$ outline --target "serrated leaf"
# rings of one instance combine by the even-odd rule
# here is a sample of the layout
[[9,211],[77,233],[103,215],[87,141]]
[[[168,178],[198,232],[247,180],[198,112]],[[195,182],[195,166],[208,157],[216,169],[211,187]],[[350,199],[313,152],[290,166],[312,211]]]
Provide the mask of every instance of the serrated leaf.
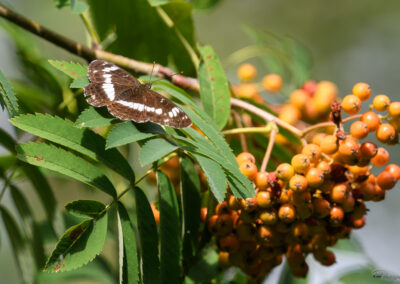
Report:
[[118,216],[121,228],[122,233],[123,247],[123,279],[122,283],[127,284],[139,283],[140,278],[139,275],[139,268],[135,233],[133,229],[132,224],[127,211],[123,205],[120,201],[118,204]]
[[181,190],[183,218],[183,230],[184,234],[183,239],[183,253],[184,263],[190,266],[197,249],[199,227],[200,223],[201,197],[200,181],[196,170],[192,162],[187,157],[183,157],[180,161]]
[[82,112],[78,118],[75,123],[76,126],[83,127],[87,127],[91,128],[98,127],[108,126],[115,123],[119,121],[118,119],[110,115],[105,109],[101,108],[97,108],[89,107]]
[[85,218],[89,217],[93,218],[99,215],[106,207],[104,203],[94,200],[75,200],[65,205],[66,210],[71,214],[78,217],[85,217]]
[[214,121],[218,127],[220,129],[224,128],[229,118],[230,112],[230,92],[228,83],[224,71],[218,58],[210,46],[198,47],[198,48],[202,56],[202,60],[200,64],[198,72],[199,74],[200,92],[200,96],[204,109]]
[[70,6],[70,0],[54,0],[56,3],[56,7],[58,8],[62,8],[68,6]]
[[43,143],[32,143],[22,143],[17,146],[17,157],[21,160],[36,166],[43,167],[68,176],[101,190],[106,193],[116,198],[116,192],[113,186],[101,169],[88,161],[76,155],[61,148]]
[[117,149],[105,150],[105,139],[89,129],[75,127],[73,122],[54,116],[39,114],[40,113],[33,115],[29,114],[16,117],[10,120],[13,125],[23,130],[69,148],[87,156],[96,161],[100,161],[127,179],[133,182],[135,178],[133,171],[129,164]]
[[97,281],[100,283],[112,284],[117,283],[111,272],[106,270],[103,263],[99,262],[97,258],[95,260],[82,267],[72,271],[66,271],[62,273],[49,273],[44,271],[40,271],[37,277],[38,283],[47,283],[52,284],[60,282],[63,283],[76,283],[77,281],[82,282],[82,280]]
[[12,89],[11,85],[0,69],[0,104],[3,110],[6,108],[11,118],[19,114],[19,108],[17,98],[14,93]]
[[106,213],[96,220],[92,219],[86,220],[79,224],[71,227],[66,231],[57,244],[46,264],[46,271],[53,272],[58,272],[71,271],[84,265],[91,261],[102,251],[105,240],[106,239],[108,214]]
[[203,171],[206,177],[210,187],[210,189],[214,196],[218,201],[219,203],[223,201],[225,197],[227,185],[227,181],[224,172],[218,163],[210,159],[197,154],[192,154],[199,164]]
[[161,250],[160,259],[161,267],[161,283],[180,283],[181,265],[181,249],[182,245],[180,220],[179,211],[179,207],[175,191],[171,182],[165,173],[161,171],[157,171],[157,178],[159,199],[160,219],[160,228]]
[[140,242],[142,263],[142,272],[143,270],[142,279],[142,283],[160,283],[160,262],[158,256],[158,236],[157,227],[151,207],[147,198],[143,191],[137,186],[134,191],[135,195],[137,218],[138,229],[140,238]]
[[156,124],[151,123],[135,124],[129,121],[118,124],[114,127],[108,135],[107,140],[106,147],[107,149],[116,147],[128,144],[134,142],[146,139],[152,137],[156,134],[165,134],[164,129],[160,126]]
[[75,80],[77,79],[81,79],[87,77],[88,67],[75,62],[71,62],[54,60],[49,60],[49,63],[56,68],[67,75],[71,78]]
[[90,82],[89,82],[88,78],[80,78],[75,80],[70,84],[70,88],[83,88],[87,86]]
[[71,0],[71,8],[74,13],[80,14],[84,12],[88,9],[88,5],[84,2],[77,0]]
[[11,215],[7,209],[0,205],[0,212],[3,220],[4,226],[7,232],[8,236],[13,249],[12,250],[15,256],[17,262],[18,268],[24,283],[34,283],[35,271],[35,267],[30,250],[29,249],[28,244],[22,235],[20,229],[19,229],[15,220]]
[[11,194],[14,204],[18,211],[22,219],[24,224],[24,228],[31,245],[33,252],[33,256],[36,263],[36,267],[43,268],[46,259],[45,258],[43,239],[40,230],[39,226],[33,218],[33,214],[31,209],[28,203],[23,195],[19,189],[15,185],[10,185],[10,190]]
[[139,155],[139,159],[142,166],[144,166],[152,163],[158,160],[168,154],[172,152],[178,148],[177,146],[172,144],[164,139],[160,138],[155,138],[157,139],[152,139],[145,143],[142,147]]

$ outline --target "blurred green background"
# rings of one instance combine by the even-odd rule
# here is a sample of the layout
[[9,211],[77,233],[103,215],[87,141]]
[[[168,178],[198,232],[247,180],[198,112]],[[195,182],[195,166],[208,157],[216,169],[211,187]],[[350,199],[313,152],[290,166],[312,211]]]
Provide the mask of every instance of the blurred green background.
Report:
[[[272,0],[224,0],[211,10],[196,11],[194,16],[197,39],[200,43],[212,45],[223,62],[235,51],[252,43],[243,31],[243,26],[248,25],[280,35],[289,35],[297,40],[308,49],[313,58],[312,79],[333,81],[338,85],[341,97],[349,93],[356,82],[363,81],[370,84],[374,94],[385,93],[394,100],[400,100],[399,90],[400,82],[400,0],[340,0],[334,1],[318,0],[288,1]],[[367,226],[354,233],[369,257],[378,268],[400,276],[400,267],[398,239],[400,232],[400,206],[400,185],[388,193],[384,202],[368,203]],[[86,43],[86,37],[80,17],[71,13],[69,9],[58,10],[51,0],[9,0],[4,3],[16,11],[29,17],[48,27],[76,40]],[[17,283],[19,279],[7,238],[0,226],[1,239],[0,262],[1,283]],[[24,77],[17,68],[15,52],[11,43],[4,33],[0,30],[0,67],[8,77]],[[70,58],[77,59],[69,54],[41,40],[37,40],[49,58],[66,60]],[[345,259],[338,256],[336,265],[331,268],[317,269],[319,277],[310,279],[310,283],[319,283],[328,277],[335,267],[352,264]],[[390,148],[391,162],[400,163],[399,145]],[[1,117],[1,127],[11,131],[4,112]],[[235,81],[236,68],[232,67],[227,70],[231,80]],[[71,200],[77,198],[73,192],[63,196],[63,200]],[[260,76],[264,75],[268,70],[259,69]],[[250,60],[257,66],[263,66],[256,60]],[[361,260],[352,260],[356,264]],[[6,197],[2,202],[8,202]],[[314,273],[313,266],[310,272]]]

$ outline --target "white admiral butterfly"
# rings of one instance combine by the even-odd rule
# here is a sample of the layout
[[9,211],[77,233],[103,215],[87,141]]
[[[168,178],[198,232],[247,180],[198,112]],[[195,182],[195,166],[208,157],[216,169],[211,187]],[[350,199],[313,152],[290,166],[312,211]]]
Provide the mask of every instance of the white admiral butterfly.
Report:
[[88,103],[96,107],[107,106],[109,112],[114,116],[122,120],[132,120],[140,123],[149,121],[159,124],[169,126],[176,128],[183,128],[191,126],[192,122],[185,112],[171,101],[158,93],[151,90],[151,83],[142,84],[131,74],[115,65],[103,60],[94,60],[89,64],[88,75],[91,83],[85,87],[84,92]]

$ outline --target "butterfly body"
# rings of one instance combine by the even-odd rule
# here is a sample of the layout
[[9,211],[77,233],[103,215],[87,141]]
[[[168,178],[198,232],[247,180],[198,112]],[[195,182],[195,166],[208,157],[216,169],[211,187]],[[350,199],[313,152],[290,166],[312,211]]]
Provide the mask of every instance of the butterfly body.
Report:
[[88,70],[88,75],[91,82],[85,89],[85,94],[88,103],[96,107],[106,106],[112,115],[123,120],[132,120],[140,123],[150,121],[154,123],[170,126],[176,128],[182,128],[189,127],[192,123],[186,113],[171,101],[151,89],[151,83],[141,84],[139,80],[126,71],[108,62],[101,60],[95,60],[90,63]]

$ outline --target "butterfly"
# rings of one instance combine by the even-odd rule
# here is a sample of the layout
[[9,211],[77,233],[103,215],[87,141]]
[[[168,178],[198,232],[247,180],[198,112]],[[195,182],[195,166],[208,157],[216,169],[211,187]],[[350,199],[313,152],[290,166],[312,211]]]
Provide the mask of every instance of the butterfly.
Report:
[[183,128],[191,126],[192,122],[185,112],[170,100],[156,92],[151,90],[151,83],[142,84],[139,80],[129,73],[121,68],[113,64],[103,60],[94,60],[89,64],[88,71],[88,76],[91,83],[84,88],[84,94],[88,103],[96,107],[106,106],[109,112],[114,116],[122,120],[131,120],[135,122],[142,123],[147,121],[176,128]]

